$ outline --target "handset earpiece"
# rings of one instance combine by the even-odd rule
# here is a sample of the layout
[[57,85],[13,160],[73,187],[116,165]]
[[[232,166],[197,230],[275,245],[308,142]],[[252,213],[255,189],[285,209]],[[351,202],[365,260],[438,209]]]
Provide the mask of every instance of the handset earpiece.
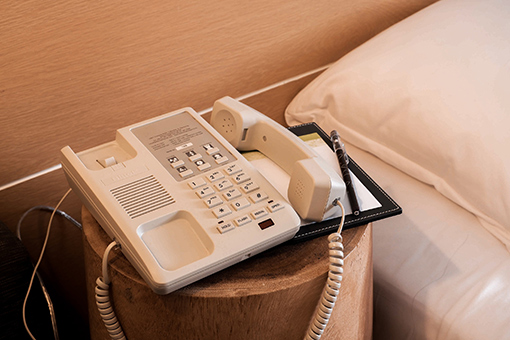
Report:
[[248,134],[249,129],[254,126],[261,117],[252,113],[252,109],[241,103],[240,102],[229,97],[225,97],[215,102],[211,118],[211,125],[231,144],[238,150],[250,150],[250,145],[247,146],[246,138]]
[[345,194],[345,185],[339,174],[312,149],[298,137],[271,119],[252,108],[230,97],[225,97],[215,102],[211,118],[211,125],[230,143],[237,149],[242,151],[257,150],[261,152],[273,161],[291,176],[288,192],[289,201],[298,214],[305,220],[320,221],[335,214],[338,208],[332,203],[337,199],[341,199]]
[[295,162],[301,159],[317,157],[319,156],[295,135],[268,117],[256,110],[230,97],[225,97],[216,101],[213,107],[211,119],[211,125],[231,144],[237,149],[243,151],[257,150],[263,153],[291,175]]

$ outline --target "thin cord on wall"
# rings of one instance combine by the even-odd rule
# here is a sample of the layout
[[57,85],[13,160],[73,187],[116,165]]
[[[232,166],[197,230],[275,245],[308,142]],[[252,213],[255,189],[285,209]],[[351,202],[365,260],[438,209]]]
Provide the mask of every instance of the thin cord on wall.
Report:
[[37,273],[37,270],[42,260],[48,241],[51,229],[51,225],[54,217],[58,209],[62,203],[68,195],[73,189],[69,189],[64,195],[56,206],[51,215],[48,225],[44,242],[41,251],[40,255],[36,264],[33,271],[24,301],[22,311],[23,322],[26,330],[30,337],[35,340],[35,336],[31,333],[26,320],[26,306],[28,299],[35,277]]
[[[45,211],[57,214],[67,219],[77,227],[82,230],[82,225],[72,217],[66,213],[50,206],[41,205],[39,206],[35,206],[29,209],[22,215],[17,224],[16,233],[19,240],[23,242],[21,234],[22,223],[27,216],[32,212],[37,210],[41,211]],[[36,271],[36,274],[48,306],[54,337],[57,340],[59,339],[58,327],[53,303],[49,294],[42,278],[38,271]]]
[[35,206],[31,208],[24,212],[24,213],[18,221],[16,230],[18,239],[22,240],[21,233],[21,229],[23,220],[27,217],[28,214],[36,210],[38,210],[50,212],[54,212],[59,215],[65,218],[75,225],[77,227],[82,230],[82,225],[76,220],[74,218],[63,211],[57,209],[53,207],[42,205],[38,205],[40,206]]

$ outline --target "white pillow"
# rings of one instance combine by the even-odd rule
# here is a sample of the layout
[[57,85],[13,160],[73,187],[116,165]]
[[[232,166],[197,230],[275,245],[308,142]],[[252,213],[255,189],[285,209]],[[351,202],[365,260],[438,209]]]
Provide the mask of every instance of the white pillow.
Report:
[[396,24],[339,60],[311,83],[292,102],[285,113],[289,126],[314,120],[327,131],[337,129],[343,138],[420,180],[430,184],[447,197],[477,215],[486,228],[510,248],[510,6],[507,0],[442,0]]

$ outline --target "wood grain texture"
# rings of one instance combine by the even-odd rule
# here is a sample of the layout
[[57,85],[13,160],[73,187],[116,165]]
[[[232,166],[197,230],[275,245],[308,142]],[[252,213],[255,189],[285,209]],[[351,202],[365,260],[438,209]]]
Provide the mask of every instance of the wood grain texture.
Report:
[[[325,284],[329,262],[326,236],[300,243],[280,245],[254,257],[237,264],[168,295],[155,295],[119,250],[110,255],[111,295],[117,316],[123,326],[126,336],[131,339],[302,339]],[[343,231],[346,257],[344,267],[345,272],[338,303],[322,339],[371,339],[372,329],[372,236],[371,225]],[[111,241],[87,210],[83,208],[85,258],[87,271],[87,283],[91,332],[91,339],[104,339],[107,335],[95,306],[93,291],[96,278],[101,275],[101,258],[106,247]]]
[[7,0],[2,2],[0,22],[0,146],[0,186],[59,163],[59,149],[68,144],[78,151],[112,140],[118,128],[186,106],[200,110],[211,106],[214,100],[226,95],[238,96],[331,62],[388,26],[432,2],[428,0],[412,1],[336,1],[330,0],[304,1],[265,0],[253,2],[227,0],[219,3],[207,1],[133,1],[84,2],[76,0],[67,0],[49,4],[33,0],[23,1]]

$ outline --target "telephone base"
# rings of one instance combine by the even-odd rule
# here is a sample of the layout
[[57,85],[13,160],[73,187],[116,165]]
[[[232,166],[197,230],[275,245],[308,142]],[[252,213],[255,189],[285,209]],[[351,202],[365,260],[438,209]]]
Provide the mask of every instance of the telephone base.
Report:
[[249,257],[292,238],[299,230],[300,218],[282,196],[251,164],[199,115],[190,108],[186,108],[117,130],[115,141],[76,153],[69,147],[62,148],[62,167],[70,185],[111,238],[119,244],[123,252],[154,292],[161,294],[167,294]]

